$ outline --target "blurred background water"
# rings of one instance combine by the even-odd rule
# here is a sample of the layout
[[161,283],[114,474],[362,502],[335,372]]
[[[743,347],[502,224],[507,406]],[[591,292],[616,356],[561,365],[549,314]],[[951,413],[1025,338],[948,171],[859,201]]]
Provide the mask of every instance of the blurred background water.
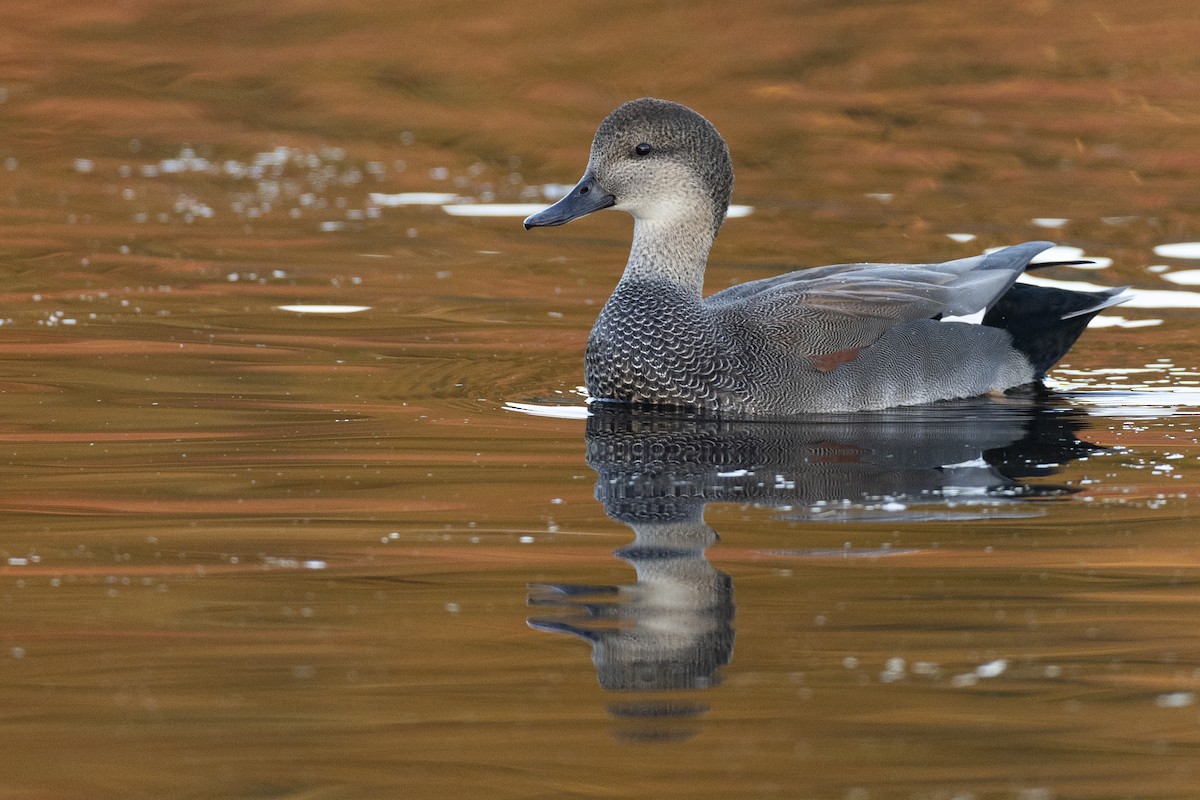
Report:
[[[0,797],[294,798],[707,796],[941,800],[1194,797],[1200,794],[1200,548],[1193,511],[1198,487],[1200,175],[1200,8],[1188,1],[980,2],[507,3],[10,0],[0,12],[0,514]],[[1134,301],[1103,314],[1053,375],[1049,401],[1021,398],[772,426],[584,414],[579,387],[586,333],[623,266],[631,223],[614,212],[551,231],[522,232],[519,219],[579,177],[596,123],[619,102],[648,94],[688,103],[717,124],[733,150],[741,215],[728,221],[711,258],[710,289],[807,265],[865,260],[938,261],[1028,239],[1053,238],[1094,263],[1040,271],[1041,280],[1135,287]]]

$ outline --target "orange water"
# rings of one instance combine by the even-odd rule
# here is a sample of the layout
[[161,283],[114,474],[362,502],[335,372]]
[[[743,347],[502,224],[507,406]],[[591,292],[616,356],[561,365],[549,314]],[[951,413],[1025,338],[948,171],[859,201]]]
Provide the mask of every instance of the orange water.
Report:
[[[0,19],[0,609],[1,798],[753,797],[946,799],[1190,798],[1200,795],[1200,568],[1197,328],[1187,260],[1155,255],[1156,245],[1199,241],[1200,17],[1192,3],[648,4],[130,1],[6,3]],[[922,417],[765,428],[618,420],[616,445],[578,420],[506,410],[505,403],[579,407],[583,341],[624,260],[630,223],[616,213],[526,234],[515,217],[453,217],[438,205],[390,205],[371,194],[444,193],[470,203],[545,202],[544,185],[577,179],[595,123],[619,101],[649,93],[690,103],[727,134],[738,172],[735,200],[754,212],[727,224],[712,258],[712,288],[814,263],[951,258],[1026,239],[1051,238],[1114,262],[1101,270],[1051,268],[1046,277],[1177,293],[1108,312],[1123,319],[1089,331],[1058,372],[1049,409],[983,404]],[[708,508],[670,526],[652,516],[678,494]],[[655,436],[673,443],[651,464],[626,455]],[[328,314],[283,310],[296,304],[365,307]]]

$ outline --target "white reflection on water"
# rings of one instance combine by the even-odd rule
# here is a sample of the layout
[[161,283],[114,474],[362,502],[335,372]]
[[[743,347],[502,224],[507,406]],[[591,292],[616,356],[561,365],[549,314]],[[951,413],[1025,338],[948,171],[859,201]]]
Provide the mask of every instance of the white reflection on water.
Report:
[[1070,392],[1071,399],[1087,407],[1090,416],[1148,419],[1163,419],[1200,415],[1200,390],[1186,390],[1173,389],[1165,391],[1092,392]]
[[1200,259],[1200,242],[1183,242],[1159,245],[1154,248],[1154,252],[1157,256],[1185,259]]
[[1200,270],[1183,270],[1181,271],[1167,273],[1162,275],[1163,279],[1178,285],[1200,285]]
[[1168,359],[1160,359],[1140,367],[1110,367],[1086,369],[1058,368],[1045,381],[1050,390],[1069,395],[1075,401],[1088,407],[1088,413],[1094,416],[1151,419],[1200,415],[1200,373],[1192,367],[1178,366]]
[[294,304],[292,305],[283,305],[275,307],[279,310],[297,313],[324,314],[341,314],[356,313],[369,310],[371,306],[320,304]]
[[1098,315],[1089,322],[1088,328],[1121,328],[1126,329],[1157,326],[1163,324],[1163,320],[1159,319],[1145,319],[1131,320],[1121,316],[1115,315]]
[[376,205],[386,207],[395,207],[413,205],[442,205],[456,202],[460,199],[458,195],[451,193],[425,192],[405,192],[392,194],[382,193],[369,193],[370,202]]
[[893,548],[889,547],[873,548],[856,548],[848,545],[842,548],[810,549],[779,549],[756,551],[764,555],[791,558],[833,559],[872,559],[916,554],[924,551],[914,548]]
[[1182,691],[1158,695],[1155,700],[1155,705],[1161,708],[1183,708],[1195,704],[1196,700],[1196,693],[1188,691]]
[[585,419],[591,414],[587,406],[541,404],[514,402],[505,402],[503,409],[527,414],[532,416],[580,420]]
[[1089,407],[1087,412],[1094,416],[1107,417],[1168,418],[1174,416],[1191,416],[1200,414],[1200,373],[1165,360],[1142,367],[1112,367],[1088,369],[1057,368],[1045,380],[1046,386],[1057,393],[1069,395],[1072,400]]
[[548,206],[542,203],[480,203],[476,204],[445,204],[441,206],[444,212],[453,216],[476,217],[525,217],[543,210]]

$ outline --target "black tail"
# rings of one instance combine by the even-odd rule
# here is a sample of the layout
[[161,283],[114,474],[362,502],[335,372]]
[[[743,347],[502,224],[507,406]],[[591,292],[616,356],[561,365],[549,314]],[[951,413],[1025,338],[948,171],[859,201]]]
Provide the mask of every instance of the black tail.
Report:
[[1069,350],[1095,315],[1105,308],[1128,300],[1123,288],[1092,292],[1084,292],[1018,283],[1013,285],[985,315],[982,324],[1003,329],[1013,337],[1014,346],[1030,360],[1039,379]]

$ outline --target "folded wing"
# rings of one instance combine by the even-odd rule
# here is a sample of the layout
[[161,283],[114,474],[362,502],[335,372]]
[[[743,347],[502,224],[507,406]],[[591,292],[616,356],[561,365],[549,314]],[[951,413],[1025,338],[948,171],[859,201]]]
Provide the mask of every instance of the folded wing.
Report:
[[860,351],[894,327],[911,321],[946,316],[962,316],[990,308],[1005,294],[1035,255],[1053,245],[1046,242],[1029,242],[984,255],[937,264],[915,265],[885,264],[838,265],[802,271],[731,287],[706,299],[707,306],[730,328],[759,333],[775,344],[810,359],[817,369],[827,371],[854,359]]

